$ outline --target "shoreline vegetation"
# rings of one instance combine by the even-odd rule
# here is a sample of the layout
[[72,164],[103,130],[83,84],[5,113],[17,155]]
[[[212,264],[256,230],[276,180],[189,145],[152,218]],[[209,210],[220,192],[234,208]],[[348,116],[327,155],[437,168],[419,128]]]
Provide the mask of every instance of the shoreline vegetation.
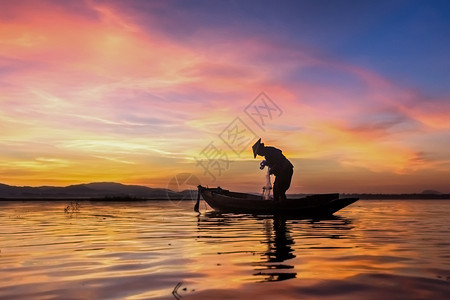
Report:
[[363,194],[340,194],[341,197],[357,197],[361,200],[394,200],[398,199],[411,200],[450,200],[450,194],[425,194],[421,193],[407,194]]
[[[180,191],[174,191],[167,188],[152,188],[144,186],[134,185],[126,185],[118,183],[108,182],[101,182],[66,186],[68,187],[56,187],[48,186],[34,187],[22,186],[24,187],[6,185],[0,183],[0,201],[101,201],[109,202],[130,201],[149,201],[153,200],[186,201],[194,201],[197,197],[197,189],[188,189]],[[450,194],[446,194],[431,190],[426,190],[421,193],[388,194],[378,193],[340,193],[341,198],[349,198],[356,197],[362,200],[386,200],[390,199],[421,200],[427,199],[434,200],[446,200],[450,199]],[[310,194],[288,194],[288,198],[301,198]]]
[[[104,197],[95,197],[93,198],[77,197],[24,197],[14,198],[0,197],[0,202],[13,201],[66,201],[64,202],[71,201],[76,202],[81,201],[104,202],[127,202],[150,201],[195,201],[194,197],[188,197],[170,198],[166,197],[148,198],[129,196],[108,196]],[[440,194],[438,195],[434,194],[340,194],[340,198],[359,198],[359,200],[450,200],[450,194]],[[287,194],[288,198],[300,198],[309,195],[307,194],[300,195],[296,194],[295,197],[291,197]]]

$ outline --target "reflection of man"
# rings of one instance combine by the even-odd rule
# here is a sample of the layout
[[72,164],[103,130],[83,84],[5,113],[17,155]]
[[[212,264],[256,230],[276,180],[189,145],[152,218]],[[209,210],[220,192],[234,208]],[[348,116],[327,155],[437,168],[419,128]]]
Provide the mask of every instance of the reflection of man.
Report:
[[268,251],[266,252],[267,258],[267,273],[260,272],[256,275],[269,275],[264,281],[280,281],[295,278],[297,274],[294,270],[290,271],[290,270],[295,268],[286,261],[296,257],[294,253],[294,249],[290,246],[295,243],[290,235],[290,231],[287,227],[285,218],[275,216],[273,220],[273,230],[274,236],[269,233],[270,231],[267,233],[268,237],[267,244],[268,242]]
[[278,217],[274,217],[273,222],[273,227],[275,234],[274,241],[275,257],[270,261],[278,262],[282,262],[289,259],[297,257],[293,254],[293,250],[290,245],[295,244],[289,233],[290,231],[286,227],[286,219]]
[[261,163],[261,166],[267,165],[270,169],[270,174],[275,174],[275,179],[274,183],[273,190],[274,201],[280,201],[286,200],[286,191],[289,189],[293,173],[293,166],[287,158],[283,155],[281,150],[270,146],[265,146],[263,142],[261,144],[261,138],[252,146],[254,157],[255,159],[257,155],[264,156],[266,161]]

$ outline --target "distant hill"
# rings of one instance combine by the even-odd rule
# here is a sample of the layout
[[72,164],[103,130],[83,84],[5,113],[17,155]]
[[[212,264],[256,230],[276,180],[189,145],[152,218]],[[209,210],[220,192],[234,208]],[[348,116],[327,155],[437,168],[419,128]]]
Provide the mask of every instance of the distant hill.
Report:
[[434,190],[425,190],[421,193],[423,194],[434,195],[438,195],[442,194],[441,192]]
[[16,186],[12,186],[4,184],[0,184],[0,198],[15,199],[53,199],[70,198],[76,199],[103,198],[107,197],[112,198],[124,197],[150,199],[186,199],[188,196],[191,200],[192,191],[187,191],[178,192],[163,188],[153,188],[136,185],[127,185],[111,182],[98,182],[94,183],[82,184],[63,187],[41,186],[42,187]]

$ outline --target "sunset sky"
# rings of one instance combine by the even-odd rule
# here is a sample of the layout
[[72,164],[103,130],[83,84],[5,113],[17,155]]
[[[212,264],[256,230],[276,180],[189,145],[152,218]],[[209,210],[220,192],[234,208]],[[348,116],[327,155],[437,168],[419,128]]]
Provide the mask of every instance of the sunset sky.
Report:
[[290,193],[353,192],[389,193],[418,192],[428,189],[450,192],[450,1],[118,1],[0,0],[0,183],[23,186],[64,185],[101,181],[109,181],[166,188],[170,179],[180,173],[193,173],[203,185],[218,186],[234,190],[259,192],[264,184],[265,171],[259,171],[259,159],[253,159],[251,146],[260,136],[265,144],[280,148],[295,166]]

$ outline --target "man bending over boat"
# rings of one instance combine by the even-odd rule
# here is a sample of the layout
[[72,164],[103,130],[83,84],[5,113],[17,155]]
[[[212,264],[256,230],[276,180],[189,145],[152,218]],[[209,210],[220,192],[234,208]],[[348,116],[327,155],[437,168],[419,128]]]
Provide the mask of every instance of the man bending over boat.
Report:
[[257,155],[264,156],[266,161],[261,163],[262,169],[266,164],[270,169],[270,174],[275,174],[275,179],[273,187],[273,191],[274,201],[282,201],[286,200],[286,191],[289,189],[293,173],[293,166],[289,160],[283,155],[281,150],[274,147],[266,146],[262,142],[261,144],[261,138],[252,146],[254,157],[255,159]]

